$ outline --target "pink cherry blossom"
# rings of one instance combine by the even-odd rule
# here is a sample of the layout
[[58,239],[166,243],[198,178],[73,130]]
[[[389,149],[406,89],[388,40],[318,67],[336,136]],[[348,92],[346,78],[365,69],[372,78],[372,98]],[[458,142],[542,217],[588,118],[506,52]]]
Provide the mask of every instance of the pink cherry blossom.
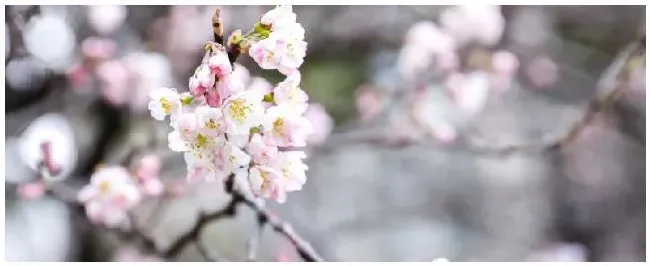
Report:
[[499,74],[506,75],[511,75],[515,74],[519,66],[519,61],[517,57],[512,52],[506,51],[497,51],[492,56],[492,65],[493,71]]
[[156,178],[149,178],[145,179],[141,179],[139,183],[141,193],[148,196],[156,196],[161,195],[164,191],[165,187],[163,183],[160,179]]
[[219,77],[223,77],[222,76],[231,74],[233,70],[232,66],[228,58],[227,54],[223,53],[218,53],[218,54],[211,56],[208,60],[208,66],[212,73]]
[[299,87],[301,76],[299,72],[295,72],[277,85],[273,90],[274,96],[274,102],[278,105],[285,105],[290,107],[299,115],[303,114],[307,107],[308,95]]
[[221,77],[218,82],[216,86],[217,86],[217,90],[220,95],[224,99],[230,96],[238,93],[244,91],[245,87],[243,82],[236,76],[231,75],[227,75]]
[[529,63],[526,68],[526,74],[529,79],[533,84],[535,86],[540,89],[543,89],[551,87],[556,83],[559,77],[559,72],[557,64],[550,58],[545,56],[538,56]]
[[109,39],[94,37],[89,37],[82,42],[81,47],[83,55],[89,58],[94,59],[105,60],[113,57],[116,52],[117,48],[117,44],[113,40]]
[[304,117],[309,120],[312,125],[313,132],[307,136],[307,145],[318,145],[323,143],[327,138],[330,134],[333,128],[334,124],[333,120],[322,105],[315,103],[311,103],[305,112]]
[[474,114],[482,109],[488,99],[490,85],[488,73],[478,72],[475,72],[465,75],[457,73],[449,76],[446,81],[446,87],[450,90],[453,102],[462,110],[471,114]]
[[101,83],[100,87],[102,95],[109,103],[116,105],[122,105],[128,102],[129,96],[128,89],[129,91],[129,86],[130,74],[128,70],[122,62],[118,60],[112,60],[99,64],[96,69],[96,73]]
[[248,144],[247,151],[251,155],[253,162],[262,165],[268,165],[272,163],[276,159],[279,154],[277,146],[267,144],[264,139],[260,134],[253,135],[253,136]]
[[383,105],[381,95],[370,85],[361,85],[357,90],[355,94],[357,111],[360,115],[362,120],[368,120],[374,117],[380,113]]
[[265,135],[267,142],[273,145],[284,147],[290,146],[297,147],[302,147],[306,146],[307,136],[313,132],[311,124],[305,117],[300,116],[291,109],[285,106],[275,106],[268,109],[266,116],[262,125],[266,131]]
[[17,192],[20,198],[30,200],[41,198],[45,193],[46,190],[44,184],[41,182],[30,182],[32,183],[23,184],[19,186]]
[[162,164],[160,157],[155,155],[151,154],[144,156],[140,159],[138,167],[136,171],[136,176],[142,179],[148,179],[153,177],[157,177],[159,175]]
[[282,187],[279,183],[279,179],[281,179],[282,174],[276,169],[266,166],[256,165],[251,167],[249,173],[249,180],[252,192],[255,196],[259,197],[270,198],[279,202],[284,202],[286,199],[286,194]]
[[127,171],[122,167],[113,166],[100,169],[92,175],[90,183],[81,190],[78,196],[78,200],[85,204],[87,216],[95,223],[101,223],[109,227],[118,227],[125,226],[128,221],[127,212],[139,203],[141,196],[136,184]]
[[307,43],[301,39],[295,38],[292,32],[286,31],[272,33],[269,37],[254,44],[250,47],[249,52],[250,56],[256,61],[261,68],[266,69],[276,69],[282,73],[282,74],[289,75],[302,65],[304,58],[306,55]]
[[214,86],[215,82],[215,78],[214,74],[207,65],[202,65],[196,69],[196,73],[189,80],[189,87],[190,91],[193,95],[198,97],[203,95],[206,91]]
[[464,45],[470,42],[476,42],[483,45],[491,46],[496,44],[500,39],[503,33],[505,26],[505,20],[500,11],[500,7],[496,6],[468,5],[466,6],[456,6],[445,9],[441,15],[440,20],[446,32],[453,35],[459,46]]

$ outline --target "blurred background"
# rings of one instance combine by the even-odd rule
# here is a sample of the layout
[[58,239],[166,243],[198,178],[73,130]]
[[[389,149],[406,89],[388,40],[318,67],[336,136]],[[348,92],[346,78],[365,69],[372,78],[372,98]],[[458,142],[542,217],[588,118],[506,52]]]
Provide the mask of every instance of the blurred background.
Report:
[[[308,115],[317,129],[308,148],[308,180],[303,190],[290,194],[286,204],[267,203],[267,207],[294,226],[328,261],[429,261],[443,256],[452,261],[644,261],[645,255],[645,61],[608,87],[599,81],[616,56],[645,31],[645,6],[503,6],[494,13],[444,6],[293,6],[305,30],[309,50],[302,68],[302,86],[313,102]],[[57,178],[71,184],[85,184],[97,165],[119,162],[132,147],[143,147],[163,159],[162,177],[169,186],[180,185],[178,194],[145,201],[135,210],[145,229],[162,247],[190,228],[200,210],[221,208],[228,198],[213,186],[181,187],[186,172],[182,156],[167,149],[167,125],[151,118],[146,107],[149,89],[165,86],[187,90],[187,82],[203,55],[203,44],[212,38],[210,18],[216,6],[5,6],[5,40],[6,143],[5,154],[5,254],[8,261],[134,261],[158,260],[138,253],[137,243],[124,243],[114,233],[88,225],[83,210],[48,196],[30,198],[14,188],[37,178],[34,168],[44,138],[52,141],[53,155],[63,170]],[[234,218],[220,220],[206,228],[201,237],[212,252],[230,261],[245,261],[246,241],[256,233],[255,215],[243,207]],[[483,32],[485,41],[466,45],[455,60],[417,63],[428,55],[413,43],[442,44],[445,39],[433,41],[413,26],[425,21],[453,31],[458,47],[464,33]],[[238,29],[247,31],[271,6],[221,6],[226,34]],[[258,261],[300,260],[289,242],[267,227],[261,239]],[[541,145],[566,134],[583,116],[593,99],[613,88],[623,91],[570,140],[562,145]],[[491,64],[469,90],[454,90],[453,80],[440,78],[446,61],[466,73]],[[248,56],[237,61],[250,71],[250,75],[263,77],[274,84],[283,78],[269,71],[261,71]],[[200,261],[196,248],[188,246],[176,260]],[[504,86],[480,84],[494,81],[500,68],[509,73]],[[499,57],[490,54],[508,50]]]

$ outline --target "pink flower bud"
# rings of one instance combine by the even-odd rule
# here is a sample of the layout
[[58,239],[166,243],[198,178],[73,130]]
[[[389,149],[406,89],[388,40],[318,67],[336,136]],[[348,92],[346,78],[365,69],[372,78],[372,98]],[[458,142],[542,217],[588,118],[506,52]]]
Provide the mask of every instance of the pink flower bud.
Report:
[[535,86],[540,89],[548,88],[554,85],[557,81],[559,77],[559,72],[557,64],[551,59],[545,56],[539,56],[532,60],[528,65],[526,69],[526,74],[527,76],[533,84]]
[[307,142],[310,145],[318,145],[324,142],[331,132],[333,127],[333,120],[322,105],[311,103],[308,107],[304,115],[312,124],[313,129],[312,133],[308,135]]
[[81,47],[83,55],[89,58],[94,59],[98,59],[105,60],[111,58],[115,53],[117,49],[117,46],[115,42],[109,39],[106,39],[94,37],[89,37],[83,41]]
[[160,172],[161,166],[161,161],[159,157],[155,155],[145,155],[140,161],[139,166],[136,172],[137,177],[144,179],[156,178]]
[[244,83],[240,80],[238,76],[231,75],[227,75],[221,77],[216,85],[218,93],[220,94],[222,98],[226,98],[244,90]]
[[66,76],[67,78],[73,86],[74,89],[87,91],[92,88],[91,85],[91,72],[80,64],[79,65],[75,65],[69,68],[66,72]]
[[362,119],[367,120],[372,118],[376,116],[381,111],[382,105],[382,99],[379,93],[373,88],[369,85],[363,85],[357,89],[356,98],[356,103],[357,109]]
[[97,67],[96,72],[102,84],[100,88],[103,96],[105,100],[112,104],[117,105],[125,104],[128,100],[129,96],[128,92],[130,75],[129,71],[121,61],[115,60],[107,61],[101,64]]
[[207,88],[201,85],[201,82],[195,77],[190,77],[189,82],[189,89],[192,95],[196,97],[200,97],[204,95],[206,91]]
[[161,195],[164,191],[165,186],[164,185],[158,178],[148,178],[150,179],[142,180],[140,184],[140,189],[143,194],[151,196],[156,196]]
[[19,186],[17,192],[19,197],[23,199],[30,200],[41,198],[44,195],[45,191],[45,187],[43,183],[39,182],[34,182],[25,184]]
[[222,103],[222,98],[218,91],[213,90],[209,90],[205,95],[206,99],[206,103],[211,107],[221,107]]
[[500,75],[505,75],[510,76],[515,74],[519,66],[519,62],[516,56],[512,53],[508,51],[498,51],[492,55],[492,65],[494,72]]
[[220,53],[218,54],[213,56],[208,59],[208,66],[212,72],[213,73],[219,77],[223,77],[222,76],[231,74],[233,70],[232,66],[229,60],[227,55],[224,53]]

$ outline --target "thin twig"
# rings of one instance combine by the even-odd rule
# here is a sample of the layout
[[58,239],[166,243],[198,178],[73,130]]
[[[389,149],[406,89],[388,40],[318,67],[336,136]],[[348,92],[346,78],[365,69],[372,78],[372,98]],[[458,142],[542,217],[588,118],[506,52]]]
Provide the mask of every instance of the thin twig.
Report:
[[211,252],[202,240],[200,236],[199,235],[195,241],[195,245],[200,255],[202,256],[205,261],[214,262],[225,262],[228,261],[224,258],[218,257],[212,252]]
[[182,249],[192,242],[196,241],[204,227],[216,220],[227,217],[231,217],[235,215],[237,205],[241,203],[252,209],[261,219],[265,219],[268,224],[277,232],[288,238],[295,247],[298,253],[304,260],[309,262],[316,261],[324,261],[322,257],[314,250],[310,244],[294,231],[290,225],[273,215],[264,208],[260,206],[252,199],[234,189],[234,176],[230,175],[226,182],[226,192],[232,195],[231,201],[225,208],[216,212],[207,214],[202,213],[193,228],[175,240],[171,246],[163,253],[163,257],[168,258],[172,258],[178,255]]
[[251,237],[247,243],[247,261],[248,261],[252,262],[256,260],[259,245],[267,220],[263,215],[258,214],[257,217],[257,224],[256,233],[252,236]]

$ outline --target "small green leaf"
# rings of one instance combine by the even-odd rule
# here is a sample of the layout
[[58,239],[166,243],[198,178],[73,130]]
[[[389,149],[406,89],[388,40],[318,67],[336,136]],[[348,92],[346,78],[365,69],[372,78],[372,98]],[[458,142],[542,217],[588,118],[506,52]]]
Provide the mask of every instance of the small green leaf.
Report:
[[274,98],[272,93],[271,93],[264,95],[263,101],[268,103],[272,103],[274,102]]
[[187,105],[191,104],[194,98],[194,97],[190,95],[191,96],[186,96],[185,98],[181,99],[181,101],[183,105]]

